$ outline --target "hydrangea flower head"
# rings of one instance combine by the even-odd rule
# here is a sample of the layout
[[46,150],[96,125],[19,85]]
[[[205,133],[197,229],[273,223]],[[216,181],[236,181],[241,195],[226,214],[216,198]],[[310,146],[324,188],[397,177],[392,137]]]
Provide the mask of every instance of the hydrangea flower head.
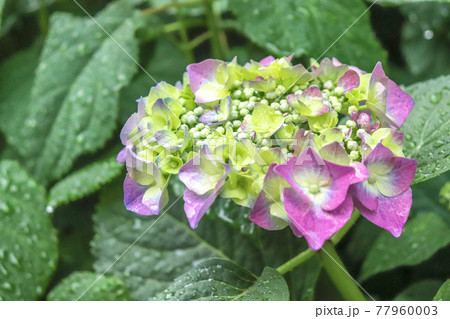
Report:
[[349,220],[355,207],[371,222],[399,236],[407,219],[411,203],[411,185],[417,164],[403,155],[403,133],[398,131],[413,106],[413,100],[385,75],[379,63],[371,74],[341,63],[335,59],[324,59],[320,63],[314,62],[310,69],[291,63],[292,56],[278,59],[270,56],[258,62],[252,61],[240,66],[235,58],[230,62],[211,59],[189,65],[182,81],[173,86],[164,82],[151,89],[148,96],[138,101],[138,112],[132,115],[122,130],[121,138],[124,148],[118,156],[119,161],[126,163],[128,172],[124,183],[125,203],[128,210],[144,215],[158,214],[168,202],[167,184],[170,178],[177,178],[185,185],[184,206],[190,226],[195,228],[218,196],[227,198],[242,206],[251,208],[249,219],[262,228],[275,231],[289,226],[296,236],[304,236],[311,248],[317,250]]

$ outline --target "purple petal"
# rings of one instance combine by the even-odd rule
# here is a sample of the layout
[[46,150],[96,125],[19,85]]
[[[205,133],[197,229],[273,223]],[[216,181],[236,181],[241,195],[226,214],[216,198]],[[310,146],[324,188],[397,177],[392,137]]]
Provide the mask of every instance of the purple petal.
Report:
[[274,168],[277,164],[273,162],[269,167],[264,179],[264,183],[263,188],[260,193],[251,212],[249,217],[251,221],[260,227],[265,229],[272,230],[277,230],[282,229],[287,226],[285,221],[277,217],[270,214],[270,208],[272,204],[276,203],[276,200],[280,198],[280,194],[271,193],[273,189],[277,190],[277,186],[277,185],[281,185],[278,188],[279,193],[282,189],[283,179],[279,175],[275,173]]
[[186,215],[188,219],[191,228],[196,228],[200,220],[209,208],[213,203],[219,194],[223,186],[224,186],[225,180],[230,171],[230,166],[226,164],[222,164],[225,168],[225,172],[223,176],[219,179],[213,190],[206,193],[200,195],[189,189],[186,190],[183,197],[185,201],[184,207]]
[[146,107],[146,99],[145,99],[142,97],[141,97],[137,100],[138,104],[138,111],[139,119],[142,119],[146,115],[145,111]]
[[367,157],[364,161],[365,165],[371,174],[384,175],[391,171],[395,164],[395,159],[394,155],[391,150],[386,147],[379,142],[373,150]]
[[294,190],[307,201],[310,200],[307,194],[307,189],[300,185],[303,181],[307,183],[314,179],[314,181],[320,180],[325,182],[330,180],[331,176],[327,166],[322,158],[309,147],[298,156],[290,159],[290,160],[274,168],[275,172],[285,179]]
[[202,148],[199,153],[181,167],[179,171],[178,177],[186,186],[190,190],[199,195],[203,195],[208,193],[217,187],[218,183],[227,176],[230,170],[230,166],[217,160],[211,152],[209,148],[205,144]]
[[202,114],[199,119],[200,121],[201,122],[205,124],[210,124],[218,121],[218,114],[216,110],[210,110],[212,111],[208,111]]
[[268,56],[266,57],[259,62],[262,66],[268,66],[273,62],[276,60],[273,56]]
[[362,182],[368,179],[370,175],[370,173],[365,166],[365,165],[359,162],[352,162],[350,165],[355,169],[355,173],[352,180],[351,179],[351,184],[354,184]]
[[392,80],[388,80],[388,87],[386,114],[396,125],[397,127],[401,127],[401,126],[405,121],[411,110],[414,105],[414,99],[406,93],[401,89]]
[[293,143],[294,156],[298,156],[301,153],[308,147],[312,147],[314,146],[314,142],[313,137],[310,131],[306,132],[305,129],[301,128],[297,132],[294,138]]
[[373,184],[370,184],[366,181],[364,181],[359,183],[351,185],[349,191],[353,196],[355,198],[355,202],[359,202],[363,206],[364,206],[366,210],[376,210],[378,206],[378,197],[379,193],[376,188]]
[[163,201],[160,199],[163,195],[164,191],[161,191],[150,199],[146,199],[144,204],[144,197],[149,187],[145,186],[139,184],[135,181],[127,174],[124,183],[124,202],[126,209],[135,213],[142,215],[157,215],[162,207]]
[[218,194],[215,191],[210,194],[198,195],[190,190],[186,190],[184,194],[183,198],[185,202],[184,206],[185,212],[189,222],[191,228],[194,229],[197,227],[200,220],[204,215],[209,208],[213,203],[217,197]]
[[198,63],[191,64],[187,67],[187,71],[189,78],[191,88],[195,96],[195,102],[200,103],[206,103],[218,100],[221,98],[209,94],[202,96],[198,96],[197,92],[201,89],[201,87],[208,84],[212,84],[216,85],[219,84],[217,80],[217,69],[220,67],[225,66],[225,63],[222,61],[214,59],[208,59]]
[[126,161],[127,152],[127,148],[125,146],[118,154],[116,158],[117,162],[121,163],[125,163]]
[[312,86],[303,91],[301,95],[310,99],[323,99],[322,93],[318,86],[313,85],[315,86]]
[[[363,74],[361,75],[368,73],[354,66],[348,66],[350,70],[353,70],[360,74]],[[332,61],[333,65],[338,66],[344,65],[339,61],[339,60],[334,57],[333,56]]]
[[343,74],[339,79],[337,83],[337,87],[342,87],[344,90],[344,92],[348,92],[356,88],[360,85],[360,79],[358,73],[352,70],[349,70]]
[[394,167],[387,175],[377,176],[376,185],[378,189],[381,194],[387,197],[395,197],[401,194],[407,190],[413,181],[414,177],[417,167],[417,160],[409,159],[401,157],[396,157]]
[[351,197],[347,196],[343,203],[339,207],[332,211],[326,211],[317,206],[311,204],[310,202],[306,201],[291,189],[284,189],[284,201],[287,213],[293,222],[293,224],[306,239],[311,249],[318,250],[322,247],[324,242],[333,236],[337,231],[343,227],[350,218],[353,210],[353,203]]
[[344,201],[347,196],[348,190],[350,184],[354,178],[355,173],[355,169],[350,166],[340,165],[324,160],[325,163],[331,175],[332,181],[331,185],[328,188],[329,195],[328,200],[324,201],[321,206],[325,210],[331,211],[337,208]]
[[356,201],[355,202],[356,206],[364,217],[376,225],[391,232],[394,237],[399,237],[408,218],[412,202],[412,192],[410,188],[398,196],[390,198],[380,194],[378,198],[379,198],[378,208],[375,210],[369,210]]
[[133,130],[138,127],[139,121],[139,117],[138,113],[133,113],[130,117],[126,122],[122,129],[120,133],[120,139],[123,145],[127,146],[128,137]]

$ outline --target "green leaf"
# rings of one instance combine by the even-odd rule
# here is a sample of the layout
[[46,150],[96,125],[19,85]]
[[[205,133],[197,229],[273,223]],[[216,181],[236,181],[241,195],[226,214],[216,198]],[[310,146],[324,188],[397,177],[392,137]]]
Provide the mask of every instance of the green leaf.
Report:
[[136,17],[131,18],[134,11],[131,5],[124,1],[114,3],[97,15],[96,19],[101,26],[111,34],[111,39],[92,19],[76,17],[63,13],[54,13],[50,20],[50,30],[41,57],[31,94],[31,101],[26,111],[28,116],[22,131],[23,142],[17,146],[22,155],[31,161],[31,170],[37,178],[45,183],[55,180],[70,169],[73,162],[80,155],[97,150],[109,138],[115,127],[118,110],[118,91],[128,83],[137,69],[136,64],[124,50],[136,58],[138,50],[137,42],[134,36]]
[[185,274],[177,278],[174,283],[161,293],[154,299],[161,300],[203,300],[226,301],[230,300],[239,301],[285,301],[289,300],[289,292],[288,287],[282,276],[274,269],[266,267],[259,278],[243,268],[227,260],[215,259],[211,259],[201,263]]
[[450,279],[448,279],[441,287],[433,299],[435,301],[450,301]]
[[82,168],[61,180],[52,187],[50,191],[47,210],[53,211],[53,209],[61,205],[77,200],[94,192],[100,189],[100,187],[110,182],[122,172],[123,166],[122,164],[118,163],[115,158],[116,157],[99,161]]
[[391,234],[385,232],[379,236],[374,245],[370,250],[362,267],[360,279],[364,280],[376,274],[393,269],[400,266],[409,266],[416,265],[428,259],[440,249],[447,246],[450,242],[450,238],[448,235],[450,231],[450,227],[440,217],[433,213],[428,213],[419,215],[407,222],[402,235],[398,238],[394,238]]
[[[103,190],[94,220],[95,224],[95,236],[92,243],[93,253],[96,258],[94,269],[101,274],[114,263],[109,272],[123,280],[130,289],[132,298],[136,300],[149,300],[169,286],[174,279],[191,269],[202,259],[216,257],[233,260],[244,266],[250,264],[254,267],[262,267],[261,257],[257,248],[246,238],[230,232],[228,228],[223,225],[216,226],[205,219],[201,221],[199,226],[195,231],[189,228],[185,216],[181,216],[181,221],[172,215],[184,215],[182,201],[172,198],[170,203],[175,203],[173,208],[163,215],[157,216],[141,216],[125,210],[123,203],[123,197],[122,184],[111,184]],[[208,242],[203,238],[207,236]]]
[[[414,3],[434,2],[450,3],[450,0],[380,0],[376,3],[382,5],[400,5]],[[370,0],[373,2],[376,0]]]
[[437,77],[441,75],[446,75],[450,73],[450,65],[448,62],[448,50],[450,43],[450,39],[448,33],[450,26],[450,21],[448,18],[448,13],[450,9],[450,4],[431,2],[426,3],[420,3],[403,6],[400,8],[406,19],[403,29],[401,45],[410,73],[424,80]]
[[130,300],[130,295],[128,289],[122,281],[116,277],[104,276],[89,272],[75,272],[70,275],[61,281],[56,287],[52,289],[47,297],[48,301],[73,301],[77,300],[84,301],[125,301]]
[[402,130],[405,134],[405,147],[404,152],[407,157],[417,159],[418,163],[417,171],[415,176],[414,183],[422,182],[435,177],[445,172],[450,169],[450,76],[446,76],[409,86],[406,90],[415,100],[415,105],[405,123],[402,127]]
[[360,18],[367,8],[362,1],[346,0],[341,1],[325,0],[320,1],[308,0],[300,1],[290,0],[282,1],[260,0],[232,0],[229,5],[240,25],[240,30],[254,42],[279,56],[293,54],[300,56],[305,54],[314,58],[325,57],[336,57],[344,63],[353,64],[368,71],[372,70],[377,61],[386,62],[387,55],[378,42],[370,26],[368,11]]
[[432,300],[433,296],[434,296],[437,289],[441,286],[442,282],[438,280],[423,280],[414,283],[409,286],[396,296],[394,300],[397,301],[428,301]]
[[0,300],[35,300],[43,294],[52,274],[56,267],[57,257],[57,243],[56,232],[52,225],[49,215],[45,213],[45,190],[34,181],[16,162],[8,161],[1,161],[0,166]]
[[25,108],[30,104],[30,93],[33,82],[33,77],[31,76],[34,72],[38,64],[40,46],[34,45],[30,48],[20,51],[5,61],[0,67],[0,129],[4,134],[8,143],[18,149],[23,142],[20,137],[21,129],[24,124],[26,116]]

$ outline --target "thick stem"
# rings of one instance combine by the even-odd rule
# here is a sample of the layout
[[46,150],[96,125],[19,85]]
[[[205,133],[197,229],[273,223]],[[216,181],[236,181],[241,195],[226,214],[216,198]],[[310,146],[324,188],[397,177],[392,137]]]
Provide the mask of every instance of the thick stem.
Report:
[[365,301],[366,299],[364,295],[359,288],[356,282],[350,275],[346,269],[342,261],[337,253],[333,244],[329,241],[324,243],[322,249],[317,252],[323,266],[331,279],[345,300],[352,301]]
[[185,23],[184,16],[182,9],[178,4],[178,0],[172,0],[172,3],[176,6],[177,16],[178,21],[180,24],[180,29],[179,31],[183,47],[187,58],[190,64],[194,62],[194,58],[193,53],[190,47],[189,46],[189,42],[188,35]]
[[219,31],[216,23],[216,19],[214,15],[213,6],[212,7],[213,0],[204,0],[205,9],[206,13],[207,21],[208,28],[211,33],[211,44],[212,48],[213,56],[220,59],[224,59],[224,49],[222,48],[222,44],[220,40]]

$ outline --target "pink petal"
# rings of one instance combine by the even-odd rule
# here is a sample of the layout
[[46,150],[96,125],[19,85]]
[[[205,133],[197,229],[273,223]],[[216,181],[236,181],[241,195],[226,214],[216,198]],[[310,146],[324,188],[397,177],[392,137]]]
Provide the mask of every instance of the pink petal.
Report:
[[399,237],[408,218],[412,202],[412,192],[410,188],[398,196],[390,198],[380,194],[378,208],[375,210],[369,210],[363,206],[356,202],[355,203],[363,216],[374,224],[391,232],[394,237]]
[[395,157],[395,165],[393,169],[387,174],[382,176],[378,176],[376,180],[376,184],[378,189],[381,194],[387,197],[395,197],[401,194],[407,190],[410,186],[413,181],[414,177],[417,167],[417,160],[409,159],[401,157]]
[[259,62],[262,66],[268,66],[273,62],[276,60],[273,56],[268,56],[266,57]]
[[340,77],[337,83],[337,87],[342,87],[344,90],[344,92],[348,92],[358,87],[360,83],[360,79],[358,73],[352,70],[348,70]]
[[263,188],[260,193],[251,212],[249,217],[251,221],[260,227],[265,229],[272,230],[277,230],[282,229],[286,226],[286,222],[277,217],[270,214],[270,206],[277,201],[275,197],[279,198],[280,194],[271,194],[270,191],[272,188],[270,184],[274,184],[279,183],[281,187],[282,179],[279,175],[275,173],[274,168],[277,164],[273,162],[269,167],[264,180],[264,184]]
[[286,210],[294,225],[307,241],[312,250],[318,250],[322,247],[324,242],[333,236],[337,231],[343,227],[350,218],[353,210],[353,203],[351,197],[347,196],[344,202],[336,209],[332,211],[326,211],[306,201],[291,189],[284,189],[284,197]]

